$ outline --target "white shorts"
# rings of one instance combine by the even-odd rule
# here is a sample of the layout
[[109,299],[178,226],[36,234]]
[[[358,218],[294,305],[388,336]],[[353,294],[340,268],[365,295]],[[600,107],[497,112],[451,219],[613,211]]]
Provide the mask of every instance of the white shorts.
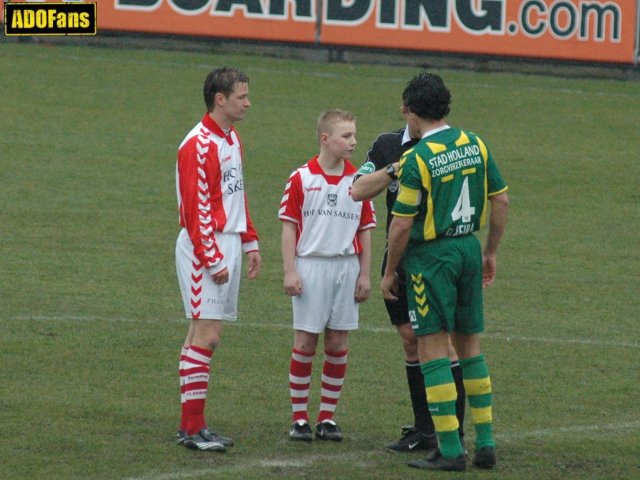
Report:
[[358,328],[358,304],[355,300],[355,289],[360,270],[359,260],[356,255],[335,257],[296,257],[296,268],[302,283],[302,295],[292,297],[293,313],[293,329],[314,333],[321,333],[326,328],[337,330],[354,330]]
[[235,233],[216,233],[216,241],[220,250],[224,255],[224,261],[229,271],[229,281],[221,285],[215,284],[211,276],[195,257],[192,243],[186,229],[183,228],[179,233],[176,245],[176,265],[178,280],[187,318],[198,319],[210,319],[235,321],[237,317],[237,305],[241,273],[242,255],[242,247],[240,235]]

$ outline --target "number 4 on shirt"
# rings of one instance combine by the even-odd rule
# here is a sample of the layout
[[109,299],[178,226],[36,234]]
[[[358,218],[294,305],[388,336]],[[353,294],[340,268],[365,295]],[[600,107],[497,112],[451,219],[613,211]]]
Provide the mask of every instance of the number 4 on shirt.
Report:
[[470,201],[468,178],[469,177],[465,177],[462,187],[461,192],[453,211],[452,211],[451,215],[453,222],[457,221],[461,218],[463,223],[467,223],[471,221],[471,216],[475,214],[475,207],[471,206]]

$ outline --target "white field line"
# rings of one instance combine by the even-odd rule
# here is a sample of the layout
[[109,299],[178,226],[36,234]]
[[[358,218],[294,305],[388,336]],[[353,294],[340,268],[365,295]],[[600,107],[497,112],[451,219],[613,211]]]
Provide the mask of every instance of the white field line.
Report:
[[243,471],[265,468],[293,468],[298,469],[310,466],[316,463],[327,464],[325,463],[338,464],[362,465],[364,457],[376,456],[385,454],[383,450],[367,451],[362,450],[345,453],[316,454],[307,456],[299,455],[288,457],[256,459],[257,458],[250,459],[244,458],[240,464],[213,466],[207,469],[201,469],[192,471],[178,472],[171,472],[163,474],[151,473],[142,476],[125,478],[124,480],[172,480],[187,479],[207,475],[215,476],[225,473],[239,473]]
[[[380,450],[372,451],[353,451],[346,453],[333,453],[325,455],[318,455],[253,459],[245,457],[241,464],[219,466],[187,472],[150,473],[139,477],[131,477],[125,480],[177,480],[194,478],[209,474],[234,473],[264,468],[281,467],[301,468],[319,462],[328,462],[344,464],[365,463],[367,458],[385,453]],[[541,438],[577,434],[594,437],[607,433],[640,429],[640,420],[622,423],[597,425],[577,425],[562,427],[554,427],[527,431],[496,433],[497,441],[520,441],[527,438]],[[78,316],[20,316],[11,318],[20,321],[61,321],[84,322],[101,321],[155,324],[167,322],[174,323],[185,323],[186,319],[172,320],[144,320],[120,317]],[[596,346],[607,346],[639,348],[639,343],[604,341],[584,339],[563,339],[539,337],[519,337],[500,334],[488,334],[487,337],[502,341],[542,342],[551,343],[580,344]],[[277,329],[290,329],[291,325],[262,323],[240,322],[236,324],[230,324],[230,327],[243,327]],[[363,325],[360,329],[367,332],[395,334],[393,327],[370,327]]]
[[[607,340],[568,338],[534,337],[494,333],[483,334],[483,338],[509,342],[568,344],[586,345],[600,347],[640,348],[640,342],[619,342]],[[30,320],[37,321],[67,321],[84,322],[99,321],[155,324],[162,323],[187,323],[186,319],[163,320],[139,319],[120,317],[78,316],[35,316],[23,315],[14,317],[13,320],[24,321]],[[272,329],[292,329],[290,324],[244,322],[227,323],[230,328],[239,327],[263,328]],[[361,324],[359,331],[378,333],[395,333],[395,329],[391,327],[372,327],[365,324]]]
[[[272,468],[274,467],[299,469],[319,463],[362,465],[366,463],[368,458],[383,455],[391,455],[380,449],[374,450],[359,450],[342,453],[336,452],[325,454],[286,456],[259,459],[244,457],[241,463],[230,465],[212,466],[211,468],[188,471],[160,473],[155,472],[136,477],[130,477],[124,480],[173,480],[188,479],[208,475],[219,475],[223,473],[234,473],[239,474],[244,471]],[[640,421],[623,423],[598,425],[579,425],[567,427],[559,427],[512,433],[496,434],[496,440],[508,442],[528,438],[541,438],[580,434],[582,438],[589,437],[595,438],[601,436],[604,432],[614,433],[627,430],[634,430],[640,428]]]

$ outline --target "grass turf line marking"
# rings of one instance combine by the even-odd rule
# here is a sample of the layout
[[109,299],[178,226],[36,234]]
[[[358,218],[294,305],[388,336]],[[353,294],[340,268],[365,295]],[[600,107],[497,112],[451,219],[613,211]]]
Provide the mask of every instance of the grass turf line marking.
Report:
[[[607,341],[587,339],[564,339],[544,337],[538,337],[516,336],[513,335],[485,333],[482,338],[508,342],[515,341],[529,343],[541,343],[572,344],[607,347],[640,348],[640,343],[635,342],[625,342]],[[150,320],[119,317],[81,316],[72,316],[58,315],[54,316],[25,315],[12,317],[14,320],[23,321],[27,320],[40,321],[74,321],[78,322],[95,321],[103,321],[136,323],[155,324],[164,322],[177,323],[186,323],[187,319],[163,320]],[[244,327],[276,329],[290,329],[293,327],[289,324],[265,323],[244,322],[240,321],[236,323],[228,322],[227,328],[240,328]],[[370,327],[366,325],[361,325],[358,330],[373,333],[395,333],[394,327]]]
[[[297,469],[311,466],[317,463],[347,463],[352,464],[356,462],[362,464],[363,456],[370,457],[383,455],[392,458],[397,458],[381,449],[373,450],[356,450],[344,453],[317,454],[306,456],[285,456],[277,458],[262,458],[246,459],[239,464],[219,466],[191,471],[162,473],[148,473],[141,476],[124,478],[124,480],[177,480],[194,478],[210,474],[232,473],[265,468],[293,468]],[[494,435],[498,441],[513,441],[528,438],[540,438],[556,436],[580,434],[599,434],[605,431],[614,432],[640,428],[640,421],[623,423],[599,425],[578,425],[566,427],[559,427],[520,432],[498,434]]]
[[215,474],[239,472],[255,469],[268,468],[293,468],[297,469],[307,467],[317,463],[323,464],[330,463],[347,463],[351,464],[362,463],[362,456],[369,456],[387,454],[382,450],[376,450],[372,451],[364,450],[357,450],[344,453],[316,454],[303,457],[297,455],[294,457],[287,457],[245,460],[240,464],[218,466],[214,466],[210,468],[184,472],[175,472],[163,474],[151,473],[136,477],[128,477],[123,480],[172,480],[187,479],[201,476],[209,474]]

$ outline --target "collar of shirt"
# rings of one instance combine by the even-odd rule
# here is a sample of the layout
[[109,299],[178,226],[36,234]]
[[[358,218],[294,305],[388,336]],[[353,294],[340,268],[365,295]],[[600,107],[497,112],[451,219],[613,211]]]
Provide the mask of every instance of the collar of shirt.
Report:
[[233,145],[234,143],[231,133],[236,131],[232,125],[226,134],[223,129],[212,119],[208,113],[206,113],[202,120],[203,125],[213,133],[216,135],[225,139],[229,145]]
[[451,128],[450,126],[445,124],[445,125],[442,126],[428,131],[424,133],[422,137],[423,139],[434,134],[447,129]]
[[409,129],[408,124],[407,124],[404,129],[403,135],[402,137],[401,144],[404,145],[412,141],[412,139],[409,133]]
[[318,155],[316,155],[311,159],[307,163],[309,170],[312,174],[318,174],[322,175],[326,177],[336,177],[341,178],[345,176],[353,174],[357,172],[357,170],[353,164],[347,160],[344,160],[344,167],[343,171],[341,175],[330,175],[326,174],[320,165],[318,159]]

